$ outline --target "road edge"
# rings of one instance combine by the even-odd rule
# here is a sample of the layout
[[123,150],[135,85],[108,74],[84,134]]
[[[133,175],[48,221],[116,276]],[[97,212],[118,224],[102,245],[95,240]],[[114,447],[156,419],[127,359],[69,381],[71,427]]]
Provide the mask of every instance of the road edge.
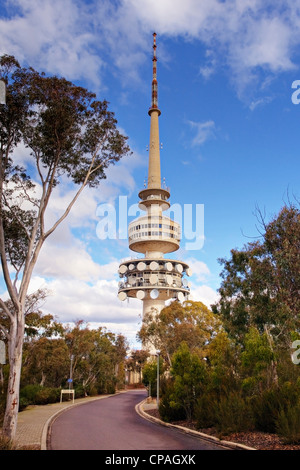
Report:
[[172,427],[177,429],[184,433],[190,434],[219,445],[225,447],[232,449],[239,450],[257,450],[257,449],[241,444],[229,441],[223,440],[213,436],[181,426],[165,422],[145,412],[143,408],[147,401],[146,399],[136,405],[135,408],[136,412],[143,418],[145,419],[167,427]]

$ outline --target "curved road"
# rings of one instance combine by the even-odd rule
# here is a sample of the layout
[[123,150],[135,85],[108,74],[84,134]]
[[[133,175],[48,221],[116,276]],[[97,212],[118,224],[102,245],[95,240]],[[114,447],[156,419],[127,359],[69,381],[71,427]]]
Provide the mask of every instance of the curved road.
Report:
[[148,421],[137,414],[135,410],[135,405],[143,400],[146,396],[145,392],[136,390],[91,402],[71,408],[59,415],[54,421],[51,426],[49,450],[224,450],[219,446],[181,432],[174,428],[168,428]]

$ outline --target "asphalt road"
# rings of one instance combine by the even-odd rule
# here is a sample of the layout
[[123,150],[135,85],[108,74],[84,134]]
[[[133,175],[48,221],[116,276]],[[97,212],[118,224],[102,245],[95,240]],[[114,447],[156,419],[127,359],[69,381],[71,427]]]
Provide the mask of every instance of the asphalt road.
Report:
[[64,412],[56,418],[51,427],[49,450],[224,450],[222,447],[183,433],[175,429],[166,427],[147,421],[136,413],[134,406],[146,397],[145,391],[130,391],[128,392],[74,407]]

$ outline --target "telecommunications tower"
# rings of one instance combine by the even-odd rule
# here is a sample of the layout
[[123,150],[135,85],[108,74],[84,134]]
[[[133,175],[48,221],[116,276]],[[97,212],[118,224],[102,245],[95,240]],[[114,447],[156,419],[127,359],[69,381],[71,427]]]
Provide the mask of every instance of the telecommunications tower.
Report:
[[184,275],[191,276],[189,266],[182,261],[165,258],[164,255],[177,251],[180,246],[181,228],[179,224],[162,213],[170,207],[170,192],[161,182],[159,128],[159,117],[161,113],[158,107],[157,90],[157,71],[156,34],[153,33],[153,69],[151,106],[148,112],[150,120],[149,162],[148,167],[148,179],[146,187],[139,192],[139,208],[145,211],[145,215],[141,216],[130,223],[128,229],[129,250],[143,254],[143,258],[134,257],[121,263],[119,267],[119,274],[120,278],[118,294],[119,299],[124,301],[128,298],[137,298],[143,302],[143,318],[148,311],[158,315],[168,299],[176,299],[181,302],[188,299],[189,291],[189,284]]

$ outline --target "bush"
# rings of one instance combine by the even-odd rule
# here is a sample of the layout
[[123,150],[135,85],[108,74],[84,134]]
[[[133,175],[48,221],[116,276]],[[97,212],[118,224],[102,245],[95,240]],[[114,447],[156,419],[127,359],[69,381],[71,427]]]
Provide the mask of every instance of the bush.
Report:
[[236,392],[231,392],[226,396],[222,396],[217,406],[217,429],[221,434],[225,433],[225,434],[244,431],[248,431],[254,429],[254,422],[250,406],[243,398],[240,393]]
[[60,389],[56,388],[47,387],[43,387],[37,384],[28,385],[20,390],[20,403],[19,410],[25,409],[24,408],[29,405],[45,405],[45,404],[58,402],[60,399]]
[[174,400],[174,384],[172,380],[166,381],[168,380],[161,380],[161,397],[159,406],[159,410],[160,416],[163,421],[170,422],[182,420],[186,419],[186,413],[182,405]]
[[88,390],[88,396],[97,396],[98,394],[98,390],[96,386],[95,385],[91,385]]
[[75,395],[76,398],[81,398],[85,397],[87,393],[83,386],[81,385],[83,384],[79,384],[74,387]]
[[300,408],[299,404],[294,406],[288,406],[287,410],[281,410],[278,417],[276,424],[276,429],[279,436],[283,437],[284,442],[287,444],[296,444],[300,443]]
[[217,422],[217,402],[215,398],[209,393],[205,393],[199,398],[195,407],[195,411],[196,427],[199,429],[203,428],[207,428],[215,426]]
[[35,403],[33,404],[40,405],[45,405],[45,404],[58,402],[60,399],[60,389],[55,388],[45,387],[38,391],[35,398]]
[[274,388],[264,391],[262,395],[256,396],[251,399],[251,405],[255,423],[255,428],[260,431],[272,433],[277,433],[277,421],[282,410],[286,412],[289,407],[294,407],[298,404],[299,390],[297,385],[286,382],[279,388]]
[[42,386],[37,384],[30,384],[28,385],[27,385],[20,390],[20,403],[22,399],[24,403],[31,404],[35,404],[35,401],[37,393],[42,389]]
[[114,381],[110,381],[112,382],[108,382],[106,386],[106,393],[109,394],[114,394],[116,390],[116,385]]
[[19,399],[19,411],[23,411],[26,407],[30,405],[29,400],[28,402],[27,398],[21,397]]

